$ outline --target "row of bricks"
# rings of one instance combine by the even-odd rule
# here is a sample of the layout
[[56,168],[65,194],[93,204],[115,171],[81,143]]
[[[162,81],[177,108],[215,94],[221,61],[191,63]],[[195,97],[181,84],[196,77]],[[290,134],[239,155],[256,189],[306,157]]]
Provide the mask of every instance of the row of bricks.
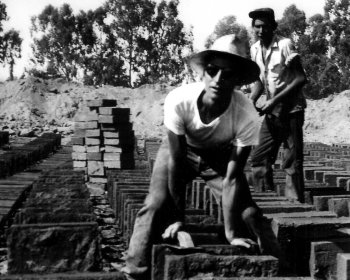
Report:
[[9,132],[7,131],[0,131],[0,147],[4,145],[9,143]]
[[61,144],[61,137],[59,134],[49,133],[44,133],[44,134],[30,142],[25,144],[22,146],[13,148],[13,150],[5,152],[1,155],[0,164],[0,178],[6,177],[18,172],[22,171],[30,165],[46,157],[51,153],[58,149]]
[[98,227],[89,198],[90,194],[85,184],[85,174],[81,171],[74,171],[69,168],[62,167],[54,170],[44,172],[33,184],[32,190],[26,202],[15,218],[15,222],[8,231],[7,243],[8,247],[8,269],[10,274],[40,273],[81,272],[95,270],[99,270],[101,266],[101,258]]

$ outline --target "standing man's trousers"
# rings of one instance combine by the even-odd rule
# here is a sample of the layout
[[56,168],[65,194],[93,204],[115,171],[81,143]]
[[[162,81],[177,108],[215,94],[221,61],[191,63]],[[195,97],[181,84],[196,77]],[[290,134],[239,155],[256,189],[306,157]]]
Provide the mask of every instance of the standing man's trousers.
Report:
[[286,184],[285,193],[286,197],[304,202],[304,185],[303,162],[303,134],[304,110],[298,112],[289,114],[284,118],[278,118],[272,115],[266,115],[262,123],[259,139],[259,143],[252,153],[251,161],[253,172],[254,189],[258,191],[275,190],[273,179],[273,171],[272,166],[275,162],[278,154],[279,149],[282,143],[284,144],[284,151],[282,167],[286,173]]

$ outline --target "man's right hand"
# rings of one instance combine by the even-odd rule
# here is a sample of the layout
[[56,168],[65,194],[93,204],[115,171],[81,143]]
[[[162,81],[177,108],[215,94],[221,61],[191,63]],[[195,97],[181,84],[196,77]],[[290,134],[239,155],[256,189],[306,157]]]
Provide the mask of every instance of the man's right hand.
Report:
[[248,248],[248,249],[252,247],[253,246],[259,245],[257,243],[250,239],[246,238],[235,238],[230,241],[231,246],[232,245],[237,246],[242,246]]
[[176,222],[168,226],[168,227],[164,232],[162,235],[162,238],[165,239],[172,238],[172,239],[176,238],[178,232],[182,229],[183,225],[183,223],[181,222]]

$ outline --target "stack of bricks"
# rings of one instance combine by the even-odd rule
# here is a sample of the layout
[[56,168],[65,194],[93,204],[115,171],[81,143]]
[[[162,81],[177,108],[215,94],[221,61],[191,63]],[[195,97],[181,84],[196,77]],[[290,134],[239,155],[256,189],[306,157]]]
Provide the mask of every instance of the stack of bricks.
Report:
[[130,108],[117,108],[117,101],[111,99],[87,100],[87,107],[77,114],[75,121],[75,132],[71,142],[73,151],[72,156],[74,169],[83,170],[87,173],[87,181],[93,184],[98,184],[104,188],[107,182],[106,173],[106,169],[130,169],[134,168],[134,133],[130,119]]
[[9,132],[7,131],[0,131],[0,147],[4,145],[9,143]]

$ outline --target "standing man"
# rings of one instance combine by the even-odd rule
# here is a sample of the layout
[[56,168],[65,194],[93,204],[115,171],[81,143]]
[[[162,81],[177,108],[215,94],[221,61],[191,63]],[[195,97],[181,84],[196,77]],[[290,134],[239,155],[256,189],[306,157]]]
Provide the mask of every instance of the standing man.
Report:
[[249,16],[252,20],[252,25],[258,40],[251,48],[251,57],[260,67],[260,79],[254,84],[251,96],[254,106],[264,91],[266,95],[266,102],[259,110],[261,114],[265,114],[260,133],[259,145],[255,148],[252,154],[252,162],[254,183],[257,190],[274,190],[272,166],[276,159],[280,145],[284,143],[283,167],[287,173],[285,195],[292,200],[304,201],[303,153],[303,136],[304,110],[307,105],[301,89],[306,82],[306,76],[301,64],[300,57],[296,52],[291,40],[274,34],[277,27],[273,10],[269,8],[262,8],[250,12]]
[[190,66],[203,77],[201,82],[184,85],[170,92],[165,101],[164,110],[164,123],[167,129],[167,137],[160,147],[153,170],[149,192],[143,207],[138,213],[129,246],[124,272],[136,279],[148,279],[150,267],[152,245],[164,238],[175,238],[179,230],[185,228],[184,221],[186,184],[198,176],[202,177],[218,199],[222,200],[226,240],[231,244],[250,248],[255,242],[251,239],[256,239],[260,246],[262,253],[278,255],[277,246],[270,246],[271,239],[263,235],[263,217],[260,210],[252,198],[244,172],[244,168],[252,146],[257,144],[258,136],[258,120],[257,113],[251,102],[242,92],[235,90],[236,86],[250,83],[259,78],[259,69],[256,63],[247,58],[247,42],[234,35],[227,35],[216,40],[211,48],[193,55],[190,60]]

